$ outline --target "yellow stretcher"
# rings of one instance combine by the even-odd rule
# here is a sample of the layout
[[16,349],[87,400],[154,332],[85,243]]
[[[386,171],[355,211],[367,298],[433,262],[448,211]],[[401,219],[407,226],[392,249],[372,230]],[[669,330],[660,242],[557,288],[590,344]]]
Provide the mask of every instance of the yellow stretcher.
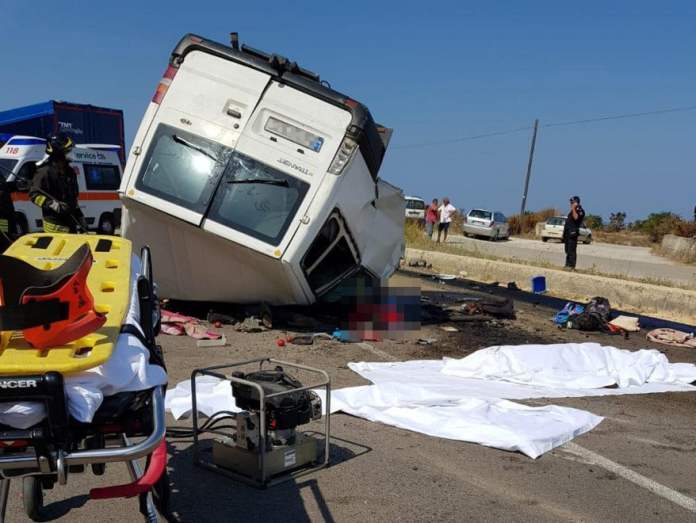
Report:
[[54,234],[37,233],[24,236],[5,251],[4,255],[14,257],[44,271],[57,269],[77,250],[87,243],[92,254],[93,263],[87,279],[87,285],[94,298],[94,311],[107,317],[105,323],[97,330],[65,345],[41,349],[32,347],[26,340],[21,331],[3,331],[0,338],[0,375],[29,374],[40,374],[50,370],[66,374],[74,373],[100,365],[111,356],[130,303],[132,246],[130,241],[111,236]]
[[[169,483],[166,472],[167,448],[165,440],[164,388],[161,384],[142,390],[126,390],[105,396],[89,422],[77,420],[70,413],[65,375],[92,368],[122,354],[114,349],[120,335],[135,338],[149,352],[148,364],[165,368],[162,353],[155,339],[159,331],[159,309],[152,276],[150,250],[145,246],[140,253],[140,270],[136,281],[131,275],[132,246],[130,242],[119,237],[44,233],[22,236],[0,256],[0,403],[6,406],[20,403],[42,408],[43,415],[28,427],[14,424],[5,415],[0,426],[0,523],[4,521],[11,480],[21,478],[25,513],[32,521],[43,521],[43,490],[67,483],[69,475],[81,472],[89,465],[96,476],[103,474],[107,463],[125,462],[131,471],[132,483],[90,489],[90,499],[104,499],[139,496],[140,510],[147,522],[157,521],[157,511],[168,516]],[[132,299],[139,311],[124,323]],[[147,470],[141,471],[138,461],[147,457]]]

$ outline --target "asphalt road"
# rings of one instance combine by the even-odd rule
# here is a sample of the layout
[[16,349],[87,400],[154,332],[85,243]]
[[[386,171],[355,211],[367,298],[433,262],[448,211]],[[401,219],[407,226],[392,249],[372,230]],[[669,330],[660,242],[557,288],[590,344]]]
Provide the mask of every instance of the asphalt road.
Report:
[[[376,521],[385,522],[461,521],[572,522],[696,522],[696,446],[693,435],[696,424],[696,392],[556,400],[552,403],[586,409],[606,418],[596,429],[537,459],[477,445],[431,437],[340,414],[332,416],[332,466],[292,482],[260,491],[192,466],[190,441],[171,442],[169,471],[173,485],[173,507],[183,521],[200,523],[225,521],[332,522]],[[373,350],[360,345],[323,342],[310,346],[277,347],[275,341],[284,331],[243,334],[225,326],[230,346],[199,349],[191,338],[161,336],[172,384],[188,378],[193,368],[260,356],[271,356],[327,369],[336,388],[365,383],[345,365],[351,361],[399,360],[463,356],[481,347],[503,343],[578,341],[599,341],[630,349],[650,346],[641,335],[630,339],[558,330],[548,322],[554,308],[523,293],[514,293],[518,319],[494,323],[469,322],[459,325],[460,332],[443,332],[436,324],[408,334],[404,340],[373,343]],[[110,465],[104,477],[72,474],[68,485],[46,493],[47,517],[79,523],[139,521],[136,500],[89,501],[85,495],[91,487],[128,481],[124,465]],[[443,292],[475,295],[475,282],[468,288],[456,288],[400,274],[394,280],[400,285],[423,286],[434,300]],[[7,522],[27,521],[21,510],[21,483],[13,481]],[[664,350],[671,361],[696,362],[696,351],[652,346]],[[426,348],[415,343],[417,337],[434,336],[438,342]],[[529,404],[545,404],[539,399]],[[512,292],[498,288],[497,293]]]
[[[652,253],[649,248],[618,245],[595,242],[589,245],[579,244],[577,268],[582,269],[592,269],[608,274],[667,281],[696,288],[696,266],[677,263]],[[548,242],[513,237],[509,240],[495,242],[456,235],[451,235],[448,239],[448,243],[470,251],[477,251],[488,254],[508,258],[515,258],[531,262],[541,262],[563,267],[565,261],[564,246],[560,242],[552,240]]]

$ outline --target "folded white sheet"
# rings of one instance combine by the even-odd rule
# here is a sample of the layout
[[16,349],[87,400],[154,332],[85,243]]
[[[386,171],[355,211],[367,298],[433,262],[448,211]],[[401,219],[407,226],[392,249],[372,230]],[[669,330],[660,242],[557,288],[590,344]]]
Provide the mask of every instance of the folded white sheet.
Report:
[[[159,366],[149,364],[149,352],[135,336],[121,334],[111,356],[104,364],[88,370],[65,377],[65,387],[69,413],[78,421],[89,423],[102,403],[105,396],[110,396],[122,392],[145,390],[155,386],[164,385],[167,381],[166,372]],[[18,403],[0,403],[0,422],[20,429],[25,429],[41,421],[46,415],[44,405],[36,402],[20,402]],[[132,263],[131,303],[124,323],[138,326],[139,314],[139,304],[137,298],[137,278],[140,273],[140,260],[134,256]]]

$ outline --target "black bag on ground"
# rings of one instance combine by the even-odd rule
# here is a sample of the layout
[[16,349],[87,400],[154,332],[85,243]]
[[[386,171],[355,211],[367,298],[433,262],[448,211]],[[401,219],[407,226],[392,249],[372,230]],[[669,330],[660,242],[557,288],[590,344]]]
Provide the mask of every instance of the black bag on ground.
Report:
[[609,331],[608,322],[610,317],[611,309],[609,301],[605,298],[601,297],[594,297],[588,303],[582,313],[571,316],[568,323],[574,328],[584,331]]
[[611,309],[609,301],[603,297],[593,297],[588,303],[585,307],[585,312],[588,313],[595,314],[605,322],[608,322],[610,317]]

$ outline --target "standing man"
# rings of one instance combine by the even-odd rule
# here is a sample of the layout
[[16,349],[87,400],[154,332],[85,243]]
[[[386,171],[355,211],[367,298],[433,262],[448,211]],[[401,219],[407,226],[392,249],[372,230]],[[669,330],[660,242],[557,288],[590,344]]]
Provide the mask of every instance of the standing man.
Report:
[[79,192],[77,178],[66,157],[74,146],[73,140],[68,136],[62,133],[50,136],[47,140],[46,151],[48,159],[37,171],[33,179],[29,194],[31,201],[42,209],[44,231],[48,233],[72,233],[87,231],[85,219],[78,203]]
[[585,215],[585,211],[580,204],[580,199],[577,195],[570,198],[570,211],[565,222],[563,235],[563,239],[565,246],[566,259],[565,268],[569,270],[575,270],[577,258],[577,246],[580,229],[582,226]]
[[456,212],[456,208],[450,204],[450,201],[448,197],[443,197],[443,204],[438,208],[439,214],[439,218],[438,233],[437,242],[439,243],[441,239],[441,235],[444,230],[444,242],[448,241],[447,240],[448,230],[451,222],[453,214]]
[[426,210],[425,222],[426,228],[426,234],[432,241],[432,237],[435,223],[437,223],[438,217],[438,201],[435,197],[430,205]]

